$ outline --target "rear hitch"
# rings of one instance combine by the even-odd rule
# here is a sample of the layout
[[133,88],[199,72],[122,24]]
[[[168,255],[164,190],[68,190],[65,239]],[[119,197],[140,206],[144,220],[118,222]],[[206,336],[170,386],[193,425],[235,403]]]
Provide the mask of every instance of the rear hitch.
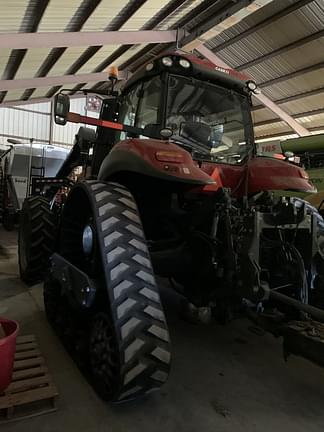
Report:
[[324,310],[318,308],[302,302],[285,295],[274,290],[270,290],[269,293],[271,299],[278,301],[293,307],[298,310],[305,312],[305,313],[319,321],[324,323]]
[[283,327],[283,348],[285,361],[287,361],[289,355],[292,354],[303,357],[324,368],[324,324],[314,321],[292,321]]
[[270,298],[293,307],[296,309],[306,313],[305,317],[311,317],[317,320],[309,318],[302,321],[295,321],[284,322],[284,316],[276,315],[267,318],[271,318],[266,321],[263,313],[256,319],[256,315],[250,317],[265,329],[277,336],[283,336],[283,354],[286,362],[290,354],[292,354],[303,357],[324,368],[324,311],[320,309],[287,296],[274,290],[270,290],[269,293]]

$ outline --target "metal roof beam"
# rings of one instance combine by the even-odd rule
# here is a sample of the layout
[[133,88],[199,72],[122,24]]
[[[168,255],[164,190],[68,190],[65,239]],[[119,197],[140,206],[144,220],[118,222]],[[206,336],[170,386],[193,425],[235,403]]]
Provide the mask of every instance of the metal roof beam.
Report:
[[[169,29],[183,28],[188,27],[191,21],[198,19],[201,15],[205,16],[207,11],[207,17],[213,16],[213,22],[203,20],[203,24],[195,25],[190,30],[195,34],[199,34],[203,31],[202,28],[206,29],[218,22],[220,24],[223,20],[227,19],[232,11],[233,13],[232,5],[235,9],[241,7],[246,6],[251,13],[255,9],[254,0],[247,0],[243,1],[231,0],[231,6],[228,0],[219,0],[217,1],[205,0],[195,8],[190,10],[187,14],[182,17],[173,24]],[[131,70],[135,70],[147,61],[145,56],[157,47],[151,44],[144,48],[122,64],[120,67],[121,69],[130,68]],[[159,50],[162,52],[170,47],[166,45]],[[264,0],[257,1],[258,5],[263,5]],[[235,25],[234,20],[231,25],[229,21],[228,26]],[[152,57],[156,57],[156,53],[152,53]],[[265,0],[268,2],[274,0]],[[244,14],[241,19],[245,17]],[[186,50],[190,50],[187,47]]]
[[254,33],[260,30],[278,20],[292,13],[301,8],[314,1],[315,0],[300,0],[295,3],[267,18],[255,25],[250,27],[244,31],[224,42],[217,46],[212,52],[218,52],[228,47]]
[[225,30],[233,26],[245,18],[273,1],[274,0],[231,0],[229,5],[229,1],[222,0],[223,6],[219,12],[193,30],[191,33],[180,42],[180,47],[185,50],[190,51],[207,42],[221,33]]
[[[17,106],[31,105],[34,104],[51,102],[51,98],[41,97],[39,98],[32,98],[29,100],[20,100],[22,99],[2,102],[0,105],[0,108],[11,107],[9,108],[14,108]],[[85,96],[78,94],[80,95],[75,95],[69,97],[72,99],[77,99]]]
[[[292,117],[278,106],[273,101],[263,94],[255,94],[254,96],[269,109],[278,116],[281,120],[285,122],[300,136],[304,136],[309,135],[308,130],[301,125]],[[205,46],[199,46],[195,49],[199,52],[204,56],[210,61],[217,65],[222,67],[231,69],[231,67],[223,61],[215,54]]]
[[[92,14],[102,0],[83,0],[82,2],[75,12],[70,21],[65,28],[65,32],[73,32],[80,31],[87,20]],[[48,73],[61,57],[68,48],[62,47],[52,49],[44,61],[39,68],[34,77],[45,77]],[[36,89],[34,87],[30,89],[26,89],[22,96],[22,99],[25,100],[29,99]]]
[[318,70],[324,68],[324,61],[323,61],[294,71],[284,75],[274,78],[270,80],[259,83],[258,86],[261,88],[268,87],[278,83],[286,81],[290,79],[298,77],[307,73],[310,73]]
[[[307,98],[307,97],[319,95],[319,94],[324,93],[324,87],[319,87],[319,88],[304,92],[293,95],[283,98],[275,100],[273,101],[277,104],[283,104],[295,101],[300,99]],[[266,108],[261,104],[257,105],[252,108],[252,111],[257,111]]]
[[[217,22],[220,23],[229,16],[229,1],[227,0],[215,1],[205,0],[174,23],[170,28],[173,29],[190,27],[190,21],[200,19],[201,15],[205,16],[208,11],[207,17],[213,16],[213,22],[211,23],[209,19],[207,21],[202,19],[203,24],[194,25],[190,30],[195,34],[200,34],[202,31],[202,25],[205,29]],[[131,70],[135,70],[147,61],[146,56],[151,50],[158,48],[152,44],[145,47],[129,59],[124,62],[120,67],[121,69],[130,68]],[[231,0],[232,6],[235,2],[234,8],[241,7],[246,4],[254,3],[254,0],[244,1],[240,1],[238,6],[236,0]],[[159,50],[162,52],[170,46],[164,46]],[[152,53],[152,57],[156,57],[156,53]],[[182,40],[179,45],[184,43]],[[187,37],[186,41],[188,41]],[[186,48],[186,50],[190,50]]]
[[324,29],[308,36],[295,41],[270,52],[253,60],[236,67],[236,70],[241,71],[249,68],[271,59],[277,56],[299,47],[323,37],[324,37]]
[[[106,72],[102,72],[100,73],[94,73],[74,75],[50,76],[44,77],[40,77],[27,79],[5,80],[0,80],[0,88],[7,91],[10,90],[24,89],[29,88],[48,87],[54,85],[59,85],[72,84],[93,82],[104,81],[108,79],[108,76]],[[123,76],[123,72],[121,70],[121,80]]]
[[111,31],[89,32],[66,32],[32,33],[0,33],[0,48],[13,48],[17,49],[66,47],[83,46],[132,44],[151,43],[164,43],[175,42],[177,39],[177,32],[172,30],[149,30],[145,31]]
[[[259,139],[261,139],[272,138],[284,136],[292,135],[292,132],[290,131],[285,131],[283,132],[277,132],[279,133],[260,135],[256,136],[257,141]],[[318,126],[316,127],[312,127],[308,128],[309,132],[313,132],[324,131],[324,126]]]
[[[187,0],[171,0],[158,12],[147,22],[141,27],[140,31],[147,30],[151,30],[160,24],[167,18],[180,8]],[[115,50],[112,54],[98,65],[92,72],[99,72],[103,70],[115,61],[120,57],[132,47],[135,46],[132,44],[130,45],[124,45]],[[93,90],[97,89],[104,83],[98,83],[92,87]],[[74,88],[73,91],[78,91],[83,86],[80,84]]]
[[[36,32],[42,17],[47,7],[49,0],[30,0],[25,12],[25,14],[20,27],[20,31],[24,33],[29,32]],[[13,79],[15,76],[26,54],[27,50],[25,49],[12,49],[9,59],[4,72],[1,79]],[[0,92],[0,104],[6,96],[6,92]]]
[[[324,109],[320,108],[321,109],[317,109],[305,112],[300,113],[292,114],[292,118],[297,119],[305,117],[310,117],[321,114],[324,114]],[[258,122],[254,124],[257,128],[257,126],[262,126],[269,125],[277,123],[281,121],[282,120],[277,118],[274,118],[270,119]],[[324,130],[324,126],[323,124],[323,128]]]
[[[126,4],[114,18],[106,27],[104,30],[105,32],[112,31],[116,31],[120,29],[134,14],[137,10],[147,2],[147,0],[129,0]],[[83,53],[69,68],[66,72],[66,74],[74,74],[90,59],[103,47],[96,43],[95,46],[89,46]],[[60,87],[56,86],[51,89],[46,95],[46,97],[51,97],[58,91]]]

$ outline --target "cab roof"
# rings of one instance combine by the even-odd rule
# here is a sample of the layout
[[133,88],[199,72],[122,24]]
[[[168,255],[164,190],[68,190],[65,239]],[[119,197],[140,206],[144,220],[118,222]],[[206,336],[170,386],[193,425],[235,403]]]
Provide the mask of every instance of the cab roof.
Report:
[[[244,94],[248,94],[248,90],[246,84],[248,80],[247,76],[231,69],[226,69],[216,66],[210,61],[201,59],[194,55],[190,54],[181,54],[174,52],[172,53],[166,53],[147,63],[141,68],[133,74],[133,75],[124,85],[122,89],[123,92],[136,83],[151,77],[160,75],[164,72],[167,72],[186,77],[192,77],[205,82],[209,82],[220,86],[226,88],[234,90]],[[162,59],[166,57],[172,58],[172,66],[167,66],[162,63]],[[190,62],[190,67],[186,68],[182,67],[179,61],[184,58]]]

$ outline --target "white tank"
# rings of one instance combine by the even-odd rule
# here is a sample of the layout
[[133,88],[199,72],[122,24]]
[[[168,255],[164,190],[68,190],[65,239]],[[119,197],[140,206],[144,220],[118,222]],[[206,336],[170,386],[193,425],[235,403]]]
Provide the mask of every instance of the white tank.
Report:
[[28,194],[27,192],[30,182],[30,177],[44,176],[45,177],[55,177],[55,176],[66,158],[70,150],[56,146],[33,143],[32,146],[29,144],[18,144],[14,145],[8,159],[8,173],[12,178],[12,183],[14,187],[19,208],[21,208],[22,203]]

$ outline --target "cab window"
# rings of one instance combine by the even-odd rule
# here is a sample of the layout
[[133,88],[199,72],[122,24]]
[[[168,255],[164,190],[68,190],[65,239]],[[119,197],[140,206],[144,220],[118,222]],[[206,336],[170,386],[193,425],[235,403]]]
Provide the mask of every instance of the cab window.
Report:
[[[125,94],[119,108],[120,112],[119,117],[119,122],[126,125],[131,126],[135,126],[135,121],[139,98],[141,83],[132,89],[129,93]],[[120,135],[119,140],[123,140],[127,138],[126,132],[121,132]]]
[[161,81],[160,77],[156,77],[148,81],[144,82],[141,92],[141,96],[139,100],[139,104],[137,112],[135,125],[140,128],[143,128],[148,125],[156,125],[159,121],[159,108],[161,104]]

